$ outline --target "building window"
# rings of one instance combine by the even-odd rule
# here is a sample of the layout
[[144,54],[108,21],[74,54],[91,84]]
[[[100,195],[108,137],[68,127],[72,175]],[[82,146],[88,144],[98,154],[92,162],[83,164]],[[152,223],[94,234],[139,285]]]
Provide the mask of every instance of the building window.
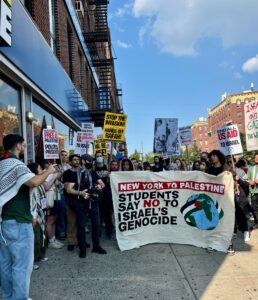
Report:
[[202,131],[202,127],[200,125],[199,130],[200,131]]
[[241,100],[239,98],[236,103],[236,106],[239,107],[241,106]]
[[50,30],[50,45],[53,53],[56,54],[56,40],[55,23],[55,1],[51,0],[49,0],[49,12]]
[[239,123],[238,126],[239,130],[242,129],[242,123]]
[[[55,117],[49,112],[44,108],[42,107],[37,103],[35,103],[36,99],[33,99],[33,112],[35,120],[33,123],[34,129],[34,141],[35,155],[36,159],[40,161],[41,160],[43,159],[43,152],[41,140],[42,140],[42,129],[47,128],[53,128],[57,130],[59,139],[59,150],[69,150],[69,137],[69,127],[64,123],[60,120]],[[41,128],[43,124],[44,128]],[[45,122],[45,124],[42,123]]]
[[0,154],[4,153],[3,152],[3,147],[2,143],[3,137],[9,134],[21,134],[21,123],[20,100],[20,91],[18,87],[16,87],[7,81],[0,80],[0,96],[1,94],[0,101]]
[[237,116],[238,118],[242,118],[242,113],[241,112],[237,112]]

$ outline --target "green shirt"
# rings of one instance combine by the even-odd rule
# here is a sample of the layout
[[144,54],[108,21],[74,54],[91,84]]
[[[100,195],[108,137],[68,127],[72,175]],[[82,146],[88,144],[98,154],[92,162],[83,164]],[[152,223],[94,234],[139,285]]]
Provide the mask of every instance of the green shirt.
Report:
[[[258,166],[256,165],[254,166],[250,168],[249,168],[248,172],[247,176],[248,174],[248,179],[253,181],[254,180],[258,179]],[[250,190],[251,194],[258,194],[258,184],[253,185],[255,186],[251,186]]]
[[15,220],[19,223],[31,223],[32,221],[32,216],[30,210],[30,204],[29,189],[26,185],[22,185],[17,195],[14,197],[3,206],[2,215],[2,219],[5,220]]

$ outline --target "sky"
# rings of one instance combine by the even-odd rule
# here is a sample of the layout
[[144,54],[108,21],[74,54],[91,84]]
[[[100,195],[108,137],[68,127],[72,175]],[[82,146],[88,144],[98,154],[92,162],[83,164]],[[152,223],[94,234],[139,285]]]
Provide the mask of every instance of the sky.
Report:
[[258,90],[258,35],[256,34],[258,26],[258,0],[218,0],[214,1],[196,0],[110,0],[109,9],[109,23],[113,48],[116,59],[115,63],[117,83],[122,85],[123,93],[123,101],[124,113],[128,114],[126,136],[129,154],[133,153],[135,149],[141,152],[147,153],[153,151],[154,123],[155,118],[178,118],[179,127],[189,125],[200,117],[207,117],[207,109],[216,106],[220,101],[223,93],[233,94],[249,89],[252,81],[254,85],[254,90]]

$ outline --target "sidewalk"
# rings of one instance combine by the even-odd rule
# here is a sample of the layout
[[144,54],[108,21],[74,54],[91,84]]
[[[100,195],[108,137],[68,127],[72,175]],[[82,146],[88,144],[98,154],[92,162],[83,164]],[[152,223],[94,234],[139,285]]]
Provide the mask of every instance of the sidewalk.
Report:
[[[92,254],[89,248],[86,259],[79,259],[77,250],[69,252],[64,248],[60,250],[48,250],[47,255],[50,261],[40,264],[40,269],[33,272],[31,287],[31,299],[36,300],[77,300],[81,299],[86,300],[155,299],[169,299],[174,300],[201,299],[208,300],[213,299],[248,300],[258,299],[258,230],[252,232],[251,241],[245,245],[243,241],[243,236],[240,232],[234,241],[235,255],[231,256],[217,252],[209,254],[206,250],[192,246],[169,244],[155,244],[144,246],[138,249],[122,252],[118,248],[115,240],[110,240],[103,238],[102,246],[108,251],[107,255]],[[90,239],[89,234],[87,234],[88,242]]]

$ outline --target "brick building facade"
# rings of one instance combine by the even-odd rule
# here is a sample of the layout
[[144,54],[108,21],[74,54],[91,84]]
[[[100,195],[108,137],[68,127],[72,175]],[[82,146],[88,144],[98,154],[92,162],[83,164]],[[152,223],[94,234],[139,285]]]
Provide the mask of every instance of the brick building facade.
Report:
[[221,128],[233,124],[237,124],[240,132],[245,133],[244,104],[258,99],[258,91],[250,90],[241,93],[235,94],[228,94],[223,95],[222,101],[218,105],[213,108],[208,110],[208,120],[203,120],[195,121],[192,125],[192,131],[193,139],[196,144],[201,151],[211,151],[214,149],[218,149],[219,147],[217,140],[216,132],[217,128]]
[[[108,0],[83,0],[79,1],[51,0],[23,0],[24,4],[42,34],[70,78],[86,103],[89,109],[90,114],[97,126],[102,126],[104,113],[105,111],[122,112],[121,93],[117,86],[114,65],[114,61],[111,49],[111,38],[107,20],[107,14]],[[69,2],[74,6],[78,23],[74,25],[74,19],[71,18],[68,5]],[[78,31],[75,30],[79,26],[84,38],[83,42],[78,36]],[[85,45],[87,50],[89,55],[85,55]],[[102,24],[98,23],[100,19]],[[84,43],[84,48],[81,44]]]

